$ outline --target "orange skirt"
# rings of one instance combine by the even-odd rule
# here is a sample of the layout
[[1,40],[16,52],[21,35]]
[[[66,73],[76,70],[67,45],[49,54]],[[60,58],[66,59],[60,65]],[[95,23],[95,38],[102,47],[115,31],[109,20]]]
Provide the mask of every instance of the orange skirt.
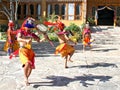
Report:
[[35,63],[34,65],[35,59],[34,61],[35,54],[33,50],[31,49],[24,48],[20,48],[19,50],[19,54],[20,60],[24,66],[27,62],[28,63],[32,66],[30,67],[34,69],[35,67]]
[[66,43],[65,43],[58,45],[56,48],[55,54],[56,54],[60,53],[62,57],[68,56],[69,55],[73,53],[74,53],[75,49],[73,48],[74,47]]
[[19,44],[17,40],[15,40],[13,44],[10,44],[7,39],[6,42],[5,42],[3,50],[7,52],[8,50],[8,48],[12,48],[13,50],[14,51],[18,49],[19,49]]

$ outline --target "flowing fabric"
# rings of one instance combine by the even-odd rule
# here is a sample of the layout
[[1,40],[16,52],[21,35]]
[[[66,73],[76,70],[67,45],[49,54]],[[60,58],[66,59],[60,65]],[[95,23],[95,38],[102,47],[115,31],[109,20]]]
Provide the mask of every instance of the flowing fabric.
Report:
[[26,46],[19,49],[19,54],[20,60],[24,66],[26,63],[29,63],[34,70],[35,66],[35,64],[34,66],[35,60],[34,59],[35,55],[34,51],[29,47],[27,46],[29,45]]
[[83,45],[87,45],[90,44],[90,38],[89,37],[85,37],[83,40]]
[[65,43],[58,45],[56,48],[55,54],[56,54],[60,53],[62,57],[64,57],[73,53],[75,50],[76,49],[72,48],[74,47],[66,43]]
[[4,51],[6,51],[7,52],[10,47],[12,50],[13,51],[17,50],[19,48],[19,44],[17,40],[16,39],[16,34],[11,34],[11,41],[8,40],[10,39],[7,39],[4,45],[4,49],[3,47]]

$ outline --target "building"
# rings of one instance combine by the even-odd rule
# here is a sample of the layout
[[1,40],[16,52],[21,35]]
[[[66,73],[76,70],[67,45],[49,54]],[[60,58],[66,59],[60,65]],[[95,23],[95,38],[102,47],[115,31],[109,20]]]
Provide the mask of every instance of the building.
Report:
[[[91,22],[90,20],[96,21],[95,22],[95,24],[98,25],[116,25],[116,22],[120,15],[120,0],[21,0],[18,7],[18,15],[19,23],[21,23],[26,17],[31,16],[39,21],[39,19],[46,17],[51,16],[54,14],[56,15],[60,15],[62,17],[62,21],[67,25],[71,24],[69,23],[74,23],[78,25],[79,25],[86,22],[87,20]],[[0,23],[2,22],[6,23],[8,21],[6,16],[2,13],[0,13]],[[7,7],[10,7],[9,2],[8,2],[5,0],[3,0]]]
[[117,23],[118,21],[119,23],[120,18],[119,20],[120,16],[120,0],[88,0],[87,3],[87,17],[91,17],[96,21],[94,22],[98,25],[116,25]]

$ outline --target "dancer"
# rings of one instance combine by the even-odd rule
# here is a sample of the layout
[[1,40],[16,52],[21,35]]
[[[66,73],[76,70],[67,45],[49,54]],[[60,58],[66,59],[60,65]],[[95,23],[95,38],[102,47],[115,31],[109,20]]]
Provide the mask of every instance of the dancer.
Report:
[[68,41],[75,43],[69,39],[66,34],[68,34],[64,31],[59,31],[61,32],[55,33],[57,34],[60,45],[59,44],[56,48],[55,54],[61,53],[61,56],[65,58],[65,68],[68,68],[67,63],[69,61],[73,62],[71,59],[72,55],[73,55],[75,50],[73,46],[71,45],[69,45]]
[[47,26],[51,26],[52,27],[53,25],[54,29],[54,33],[57,35],[60,45],[57,46],[55,51],[55,55],[56,54],[60,53],[63,58],[65,58],[65,68],[68,68],[67,63],[69,61],[73,62],[71,59],[72,55],[73,55],[75,50],[72,44],[71,46],[69,43],[70,42],[74,43],[74,45],[77,44],[72,41],[71,40],[69,37],[68,38],[66,34],[69,34],[64,30],[65,26],[64,23],[61,22],[61,17],[59,16],[57,16],[55,22],[53,23],[54,22],[50,22],[44,21],[44,24]]
[[13,21],[10,20],[8,24],[7,37],[6,42],[4,46],[4,51],[8,52],[7,53],[7,55],[9,55],[13,52],[19,48],[19,45],[16,39],[16,36],[17,32],[18,31],[14,30],[14,25]]
[[[38,36],[36,34],[32,33],[29,29],[29,32],[26,33],[25,30],[26,30],[26,28],[25,25],[28,25],[29,28],[33,28],[37,30],[38,34],[42,34],[44,36],[43,39],[41,39],[40,41],[45,41],[45,40],[48,40],[50,44],[54,47],[54,45],[49,38],[46,32],[43,32],[47,30],[42,30],[44,28],[40,26],[40,24],[37,24],[37,25],[34,24],[35,23],[35,19],[31,17],[29,17],[23,23],[20,29],[17,30],[17,33],[21,32],[26,35],[28,34],[31,35],[35,40],[38,40]],[[12,59],[12,57],[16,57],[19,54],[19,49],[18,50],[16,50],[13,53],[11,53],[11,55],[9,56],[10,59]],[[39,27],[40,26],[40,27]],[[42,29],[41,29],[42,28]]]
[[91,48],[91,44],[94,40],[95,42],[95,39],[91,39],[91,31],[89,27],[89,24],[86,24],[85,28],[83,30],[83,34],[82,32],[83,40],[82,38],[83,44],[83,52],[87,46]]
[[44,38],[40,40],[40,38],[34,35],[33,37],[33,34],[31,32],[31,28],[32,28],[35,26],[32,27],[32,25],[28,23],[24,24],[24,30],[20,30],[20,32],[18,32],[17,37],[17,39],[20,45],[19,52],[20,61],[22,62],[22,66],[24,70],[25,85],[26,84],[28,86],[30,84],[28,80],[29,77],[32,71],[33,68],[34,70],[35,66],[35,60],[34,59],[35,55],[34,51],[33,51],[31,46],[32,42],[32,38],[34,38],[37,42],[41,42],[45,40],[45,38]]
[[58,38],[60,45],[59,44],[56,48],[55,54],[60,53],[61,53],[61,56],[65,58],[65,68],[68,68],[67,63],[69,61],[73,62],[71,59],[72,55],[73,55],[75,50],[72,43],[72,45],[70,45],[70,42],[74,43],[75,46],[76,42],[75,44],[67,35],[69,33],[64,30],[65,26],[64,23],[61,22],[61,17],[59,16],[57,16],[56,22],[58,30],[55,32]]
[[[17,39],[20,45],[19,52],[19,56],[21,61],[23,65],[24,71],[25,84],[28,85],[29,85],[28,78],[30,75],[32,71],[32,69],[34,69],[35,68],[34,61],[35,54],[32,49],[31,47],[32,37],[28,35],[25,35],[23,32],[22,34],[22,31],[17,34]],[[24,25],[25,33],[27,34],[29,31],[30,33],[30,29],[27,25],[27,23],[25,27]]]
[[90,27],[88,22],[85,26],[85,29],[84,27],[82,34],[84,39],[84,37],[85,33],[89,33],[91,38],[91,32]]

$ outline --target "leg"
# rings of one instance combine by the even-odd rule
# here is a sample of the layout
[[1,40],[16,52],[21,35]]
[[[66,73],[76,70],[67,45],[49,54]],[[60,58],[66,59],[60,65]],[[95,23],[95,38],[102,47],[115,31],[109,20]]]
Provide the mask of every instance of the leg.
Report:
[[92,49],[92,45],[91,44],[89,45],[90,49]]
[[70,54],[69,57],[68,61],[73,62],[71,59],[72,55],[73,57],[74,52]]
[[67,60],[68,56],[66,56],[65,59],[65,68],[69,68],[67,66]]
[[86,46],[84,44],[83,47],[83,53],[85,50]]
[[30,64],[28,63],[26,63],[24,67],[24,74],[25,82],[26,86],[29,86],[28,77],[28,71],[30,67]]
[[32,70],[31,66],[28,70],[27,75],[27,77],[29,77],[32,71]]

